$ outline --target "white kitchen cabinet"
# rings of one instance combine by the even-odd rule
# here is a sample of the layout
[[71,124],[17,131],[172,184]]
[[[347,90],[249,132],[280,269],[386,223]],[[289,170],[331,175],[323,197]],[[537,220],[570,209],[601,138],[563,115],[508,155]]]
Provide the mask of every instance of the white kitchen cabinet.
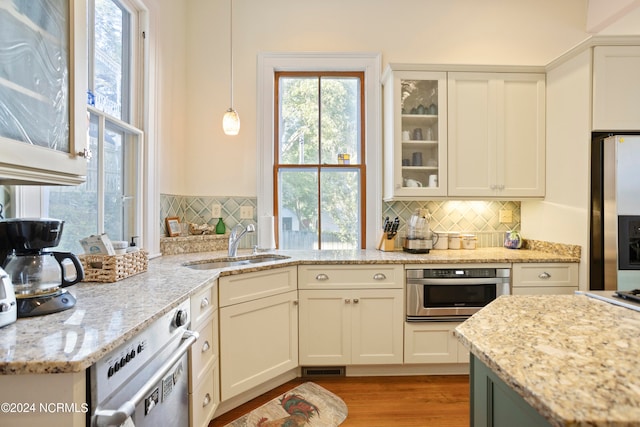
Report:
[[433,196],[446,196],[447,186],[447,104],[446,73],[415,70],[418,66],[405,66],[390,64],[383,76],[384,94],[384,201],[410,199]]
[[498,73],[448,72],[448,140],[449,154],[448,196],[461,197],[497,197],[506,198],[545,197],[545,75],[536,73]]
[[579,288],[579,267],[578,263],[519,263],[512,266],[512,295],[518,295],[573,294]]
[[593,73],[593,130],[603,131],[622,130],[640,130],[640,110],[637,103],[640,98],[640,46],[598,46],[594,48]]
[[219,281],[220,293],[220,367],[221,399],[225,400],[258,386],[298,366],[298,303],[296,267],[280,269],[270,269],[257,272],[220,277]]
[[404,355],[404,363],[409,364],[413,364],[432,363],[436,364],[443,363],[469,363],[469,352],[457,339],[452,332],[461,322],[405,322]]
[[191,297],[191,328],[199,333],[199,337],[189,351],[189,403],[191,423],[192,427],[207,427],[220,401],[218,320],[217,283],[214,283]]
[[300,317],[299,321],[300,365],[305,366],[349,365],[354,364],[395,364],[402,363],[402,336],[403,294],[402,290],[387,289],[377,290],[300,290]]
[[[0,40],[0,50],[7,53],[0,78],[0,99],[6,100],[0,107],[0,116],[6,119],[0,129],[0,184],[60,184],[67,185],[83,183],[86,178],[87,162],[84,157],[87,146],[87,101],[86,6],[84,1],[69,0],[60,3],[66,10],[55,10],[55,5],[47,8],[37,6],[38,2],[0,2],[0,25],[9,29],[7,33],[13,35]],[[26,51],[19,47],[25,43],[36,45],[41,48]],[[20,60],[12,59],[12,52],[22,55]]]
[[300,366],[315,366],[378,364],[402,364],[403,327],[404,317],[403,304],[404,300],[402,266],[380,266],[356,265],[344,266],[335,265],[331,266],[299,266],[299,295],[300,299],[299,318]]

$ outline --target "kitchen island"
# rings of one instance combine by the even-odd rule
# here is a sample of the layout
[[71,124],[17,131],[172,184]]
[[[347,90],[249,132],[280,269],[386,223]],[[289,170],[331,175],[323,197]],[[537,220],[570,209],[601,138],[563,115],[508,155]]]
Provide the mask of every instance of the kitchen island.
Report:
[[635,311],[581,295],[556,295],[552,296],[502,296],[456,328],[454,333],[472,354],[471,380],[472,396],[471,416],[476,426],[503,425],[498,420],[518,420],[518,425],[587,426],[640,426],[640,378],[635,374],[640,352],[640,313]]

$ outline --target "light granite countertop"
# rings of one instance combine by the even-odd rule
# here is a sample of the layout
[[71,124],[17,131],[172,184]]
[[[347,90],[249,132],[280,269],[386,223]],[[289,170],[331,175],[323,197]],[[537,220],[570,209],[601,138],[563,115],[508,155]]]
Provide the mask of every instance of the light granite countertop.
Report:
[[[39,317],[19,319],[16,323],[0,328],[0,374],[14,374],[80,372],[99,360],[107,353],[133,336],[161,316],[222,275],[236,274],[264,269],[305,264],[375,264],[379,263],[402,264],[559,262],[579,262],[579,255],[546,252],[537,250],[512,250],[501,248],[483,248],[474,250],[443,250],[419,255],[400,252],[384,252],[373,250],[339,251],[279,251],[273,252],[291,258],[255,265],[215,270],[197,270],[184,267],[184,263],[201,261],[226,256],[226,252],[206,252],[164,256],[151,260],[147,271],[114,283],[80,283],[67,288],[78,300],[73,308],[57,313]],[[241,251],[240,256],[251,255]]]
[[640,381],[636,368],[640,355],[640,312],[581,295],[511,296],[500,297],[456,328],[455,333],[459,340],[468,347],[473,354],[484,363],[554,426],[640,426]]

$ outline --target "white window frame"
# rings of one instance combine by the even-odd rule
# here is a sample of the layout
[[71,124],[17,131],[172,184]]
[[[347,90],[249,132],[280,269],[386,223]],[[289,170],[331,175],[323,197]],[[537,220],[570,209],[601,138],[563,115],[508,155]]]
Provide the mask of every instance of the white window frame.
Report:
[[[134,20],[132,34],[144,33],[146,37],[136,37],[133,42],[139,44],[134,47],[132,62],[134,69],[130,84],[136,89],[131,91],[131,99],[133,107],[131,111],[131,125],[146,131],[141,137],[142,156],[140,158],[142,192],[138,196],[142,206],[138,212],[138,217],[133,225],[141,234],[138,244],[149,252],[149,258],[160,256],[160,228],[157,214],[160,210],[160,200],[157,177],[158,152],[155,141],[158,134],[158,112],[155,101],[159,83],[155,68],[159,41],[155,34],[159,26],[149,13],[149,9],[142,0],[120,0],[137,13],[138,20]],[[15,217],[43,217],[47,215],[47,201],[44,188],[37,186],[15,186],[13,195],[15,199]],[[87,82],[83,81],[79,87],[87,87]]]
[[365,110],[362,117],[365,121],[365,159],[367,167],[366,172],[366,222],[369,226],[364,231],[368,248],[375,248],[376,232],[382,225],[382,159],[381,102],[381,85],[380,81],[381,57],[379,53],[258,53],[257,80],[257,210],[258,216],[274,216],[273,198],[274,134],[274,95],[275,85],[274,76],[276,71],[364,71]]

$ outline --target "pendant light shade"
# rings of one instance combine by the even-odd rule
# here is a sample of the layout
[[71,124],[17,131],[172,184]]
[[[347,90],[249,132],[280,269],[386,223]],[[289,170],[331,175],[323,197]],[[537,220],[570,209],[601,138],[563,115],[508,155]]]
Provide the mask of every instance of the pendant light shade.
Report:
[[240,127],[240,119],[238,114],[235,109],[229,108],[226,112],[223,117],[223,129],[225,134],[230,135],[238,135]]
[[233,0],[230,0],[230,50],[229,48],[230,56],[230,107],[223,116],[223,130],[226,135],[238,135],[240,128],[240,119],[238,113],[233,107]]

